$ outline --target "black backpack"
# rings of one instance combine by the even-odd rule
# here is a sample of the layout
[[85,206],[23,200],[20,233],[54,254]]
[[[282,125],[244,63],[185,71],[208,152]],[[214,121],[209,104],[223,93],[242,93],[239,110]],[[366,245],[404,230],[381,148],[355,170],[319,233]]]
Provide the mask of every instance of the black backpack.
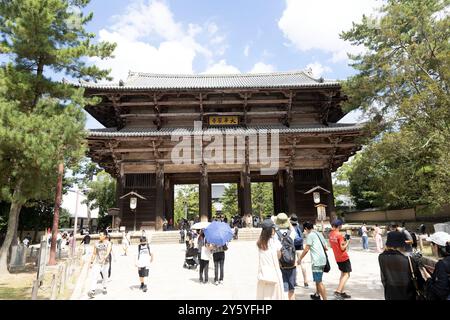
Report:
[[302,234],[303,232],[299,226],[300,225],[296,225],[294,228],[296,233],[296,236],[294,240],[294,244],[296,247],[300,247],[303,248],[303,239]]
[[288,268],[295,267],[296,252],[294,244],[294,240],[290,237],[290,230],[288,231],[283,233],[283,235],[280,231],[276,231],[282,246],[281,251],[280,266],[283,268]]

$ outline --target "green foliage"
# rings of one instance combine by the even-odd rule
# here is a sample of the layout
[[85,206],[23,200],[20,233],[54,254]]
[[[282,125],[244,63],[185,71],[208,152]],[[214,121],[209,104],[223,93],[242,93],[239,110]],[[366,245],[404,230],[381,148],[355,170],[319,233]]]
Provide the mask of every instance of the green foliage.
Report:
[[[424,140],[413,132],[405,129],[400,132],[386,133],[380,141],[369,146],[353,160],[351,173],[349,173],[350,189],[358,208],[362,209],[371,207],[388,208],[392,209],[413,207],[419,205],[436,203],[435,195],[440,194],[433,189],[440,180],[441,173],[439,172],[441,165],[435,151],[439,148],[435,141],[430,142],[427,146],[423,146]],[[447,190],[447,197],[450,191],[449,185],[441,186],[441,190]]]
[[111,208],[116,207],[116,180],[109,174],[102,170],[96,177],[98,178],[94,181],[91,181],[87,183],[86,201],[89,205],[90,210],[99,209],[99,213],[98,224],[99,228],[106,228],[110,223],[110,218],[108,215],[108,209]]
[[186,217],[185,211],[187,207],[187,220],[193,220],[199,216],[199,192],[198,185],[179,185],[176,191],[174,207],[174,222],[178,223],[179,220]]
[[252,183],[251,186],[252,208],[253,215],[261,216],[259,217],[263,218],[269,214],[273,214],[274,210],[273,205],[273,184],[269,182],[262,182],[260,183]]
[[450,100],[449,83],[450,67],[450,18],[443,10],[450,5],[449,0],[413,0],[407,1],[389,0],[380,8],[381,14],[376,17],[364,17],[360,23],[354,23],[352,29],[342,33],[341,37],[355,45],[363,45],[367,50],[359,55],[351,55],[352,66],[359,72],[344,83],[344,91],[350,98],[346,106],[347,111],[362,107],[375,123],[383,124],[371,128],[378,137],[365,148],[359,158],[354,163],[349,176],[351,192],[360,208],[374,206],[388,208],[409,207],[418,204],[427,204],[438,207],[450,202]]
[[92,44],[95,35],[86,31],[85,26],[92,18],[92,14],[84,15],[83,10],[88,4],[89,0],[12,0],[0,2],[0,54],[9,61],[0,67],[0,173],[1,200],[23,204],[31,198],[35,201],[53,199],[54,187],[56,183],[57,164],[64,161],[67,168],[78,162],[84,153],[86,132],[84,131],[85,117],[82,110],[87,101],[83,96],[83,90],[66,83],[54,81],[48,74],[91,80],[107,78],[108,72],[86,64],[87,57],[96,57],[107,58],[111,55],[116,45],[107,43]]
[[70,180],[74,183],[77,184],[80,189],[85,189],[91,181],[93,181],[94,177],[103,171],[97,164],[90,159],[85,156],[82,160],[75,164],[72,168],[72,176]]
[[232,183],[227,186],[226,185],[221,201],[223,205],[222,210],[222,214],[224,214],[227,218],[230,222],[232,217],[238,214],[238,202],[237,189],[237,185],[236,183]]
[[[53,187],[56,183],[57,177],[56,167],[59,159],[64,159],[69,165],[77,160],[84,152],[84,115],[79,107],[72,104],[63,107],[51,98],[41,98],[34,111],[30,113],[21,112],[15,103],[7,102],[0,97],[0,121],[2,125],[0,129],[0,171],[5,174],[0,175],[0,184],[2,188],[0,198],[9,202],[14,200],[24,203],[29,199],[40,199],[44,200],[53,198]],[[20,181],[22,185],[20,199],[12,199],[13,190]]]
[[59,228],[68,228],[72,227],[70,224],[70,213],[67,209],[63,208],[60,209],[59,218]]
[[0,234],[6,232],[7,225],[8,219],[8,215],[10,208],[10,204],[5,202],[0,201]]

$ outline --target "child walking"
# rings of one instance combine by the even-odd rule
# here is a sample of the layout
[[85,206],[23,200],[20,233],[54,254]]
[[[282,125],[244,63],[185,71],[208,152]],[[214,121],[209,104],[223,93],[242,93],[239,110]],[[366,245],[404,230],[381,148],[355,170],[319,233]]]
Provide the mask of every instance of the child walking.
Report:
[[145,283],[145,278],[148,277],[150,264],[153,260],[153,254],[151,253],[149,245],[145,236],[140,237],[140,243],[138,246],[138,253],[136,261],[136,265],[138,269],[139,278],[141,283],[140,288],[143,292],[147,292],[147,286]]

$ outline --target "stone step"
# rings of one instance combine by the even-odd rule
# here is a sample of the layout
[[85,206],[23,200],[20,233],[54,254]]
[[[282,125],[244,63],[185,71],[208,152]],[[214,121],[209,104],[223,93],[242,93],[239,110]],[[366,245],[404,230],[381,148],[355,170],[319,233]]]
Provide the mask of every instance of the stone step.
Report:
[[[180,237],[179,231],[175,230],[176,231],[156,231],[150,232],[149,236],[151,240],[150,241],[151,243],[166,244],[172,244],[179,243]],[[261,228],[244,228],[239,229],[238,238],[239,236],[238,242],[239,240],[246,241],[256,241],[259,237],[261,232]]]

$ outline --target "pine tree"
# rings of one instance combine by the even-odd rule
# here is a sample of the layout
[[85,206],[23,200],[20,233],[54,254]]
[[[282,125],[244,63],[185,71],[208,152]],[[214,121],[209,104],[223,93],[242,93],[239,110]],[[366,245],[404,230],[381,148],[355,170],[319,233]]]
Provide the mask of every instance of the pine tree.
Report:
[[382,125],[377,127],[375,134],[379,134],[352,165],[350,187],[359,207],[376,206],[395,208],[426,204],[438,207],[450,203],[450,58],[450,18],[448,14],[449,0],[389,0],[384,2],[380,10],[380,14],[375,17],[364,16],[360,22],[354,23],[352,28],[341,35],[343,39],[365,48],[364,52],[358,55],[350,55],[351,65],[359,72],[344,83],[344,91],[350,98],[346,106],[347,110],[362,107],[373,120],[382,120]]
[[109,71],[88,64],[86,58],[92,57],[109,58],[115,48],[115,44],[105,43],[92,43],[95,35],[86,31],[85,26],[93,17],[92,13],[84,15],[82,10],[89,4],[90,0],[0,0],[0,54],[8,58],[8,62],[0,67],[0,149],[0,179],[1,193],[0,198],[11,203],[6,237],[0,251],[0,274],[7,271],[7,253],[17,229],[17,222],[21,208],[28,200],[50,199],[57,177],[58,164],[64,163],[69,166],[78,161],[84,153],[86,133],[84,129],[85,117],[82,109],[87,102],[83,95],[83,90],[69,84],[65,81],[55,81],[63,76],[76,79],[92,80],[107,79]]

